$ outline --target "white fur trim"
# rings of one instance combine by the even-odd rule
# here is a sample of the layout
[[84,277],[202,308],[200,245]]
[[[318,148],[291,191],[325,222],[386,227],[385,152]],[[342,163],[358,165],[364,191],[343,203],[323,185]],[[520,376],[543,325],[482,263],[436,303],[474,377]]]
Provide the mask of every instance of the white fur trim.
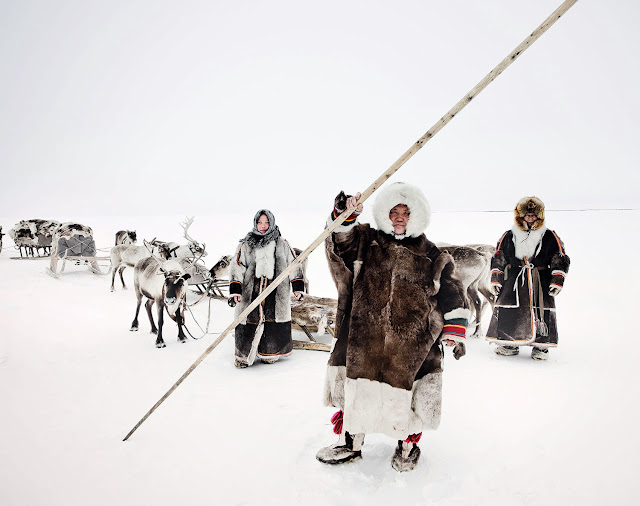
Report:
[[440,423],[442,398],[442,372],[429,374],[414,383],[413,388],[412,410],[418,415],[422,423],[422,428],[413,430],[410,434],[415,434],[423,430],[433,430],[437,429]]
[[542,245],[542,237],[547,230],[547,227],[543,226],[536,230],[530,230],[526,232],[524,230],[520,230],[517,225],[514,225],[511,230],[513,233],[513,243],[516,248],[516,257],[521,260],[525,257],[530,259],[537,255]]
[[441,408],[441,372],[426,376],[415,382],[411,391],[393,387],[386,383],[361,378],[357,379],[346,378],[344,385],[344,430],[353,433],[383,433],[396,439],[406,439],[409,435],[421,432],[426,429],[435,429],[439,425]]
[[398,182],[392,184],[381,190],[375,201],[373,208],[373,214],[378,229],[390,235],[394,235],[393,227],[389,216],[389,211],[394,207],[399,204],[407,205],[410,211],[410,217],[408,221],[406,233],[402,236],[396,236],[397,238],[410,237],[418,237],[423,233],[430,223],[431,212],[429,204],[426,198],[420,189],[415,186],[406,183]]
[[[356,226],[358,222],[358,218],[353,222],[349,224],[345,225],[344,223],[335,228],[334,231],[336,233],[342,233],[347,232]],[[334,220],[333,221],[332,213],[327,220],[326,223],[327,227],[331,225],[332,224]]]
[[551,274],[552,276],[557,275],[559,275],[565,278],[566,278],[566,274],[564,271],[558,270],[552,270]]
[[257,278],[265,277],[270,280],[274,278],[275,264],[275,255],[276,241],[271,241],[263,247],[254,248],[253,251],[255,256],[256,266],[255,274]]
[[325,380],[325,386],[323,398],[324,405],[329,406],[334,406],[340,409],[344,409],[344,384],[346,376],[346,366],[328,366],[327,368]]
[[443,317],[445,321],[458,318],[464,318],[470,321],[471,313],[469,309],[462,308],[458,308],[444,314]]

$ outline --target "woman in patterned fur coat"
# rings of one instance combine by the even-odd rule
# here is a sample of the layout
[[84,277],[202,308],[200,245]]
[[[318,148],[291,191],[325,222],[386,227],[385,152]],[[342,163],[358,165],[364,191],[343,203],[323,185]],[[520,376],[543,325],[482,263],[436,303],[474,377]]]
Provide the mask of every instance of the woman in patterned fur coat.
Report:
[[[236,318],[271,282],[293,262],[296,256],[286,240],[281,236],[273,215],[269,210],[261,209],[254,215],[253,228],[240,242],[230,268],[230,299],[235,305],[235,314]],[[291,289],[296,299],[300,299],[304,290],[304,280],[301,266],[290,274],[290,283],[282,283],[235,328],[235,367],[244,368],[253,364],[255,358],[260,358],[263,363],[274,363],[280,358],[290,356],[293,347],[291,331]]]
[[495,352],[502,356],[517,355],[521,346],[532,346],[531,358],[544,361],[548,356],[548,349],[558,345],[555,298],[561,290],[569,268],[570,260],[565,251],[563,243],[555,232],[546,228],[543,202],[538,197],[523,197],[514,208],[515,225],[502,236],[498,243],[496,252],[492,260],[492,291],[497,297],[486,339],[497,344]]
[[359,194],[353,197],[340,193],[336,199],[332,220],[346,209],[353,211],[352,215],[330,235],[325,244],[330,269],[338,290],[338,304],[336,318],[336,340],[329,360],[325,384],[325,404],[340,409],[332,418],[338,442],[319,451],[315,457],[325,464],[340,464],[361,456],[365,433],[383,433],[398,441],[391,465],[399,472],[413,470],[421,453],[418,443],[423,430],[437,429],[441,410],[443,341],[454,346],[456,360],[465,354],[464,341],[469,315],[462,284],[456,275],[453,259],[448,253],[441,252],[423,233],[430,221],[430,208],[422,192],[410,184],[394,183],[380,192],[372,209],[378,229],[356,222],[362,207],[356,205]]

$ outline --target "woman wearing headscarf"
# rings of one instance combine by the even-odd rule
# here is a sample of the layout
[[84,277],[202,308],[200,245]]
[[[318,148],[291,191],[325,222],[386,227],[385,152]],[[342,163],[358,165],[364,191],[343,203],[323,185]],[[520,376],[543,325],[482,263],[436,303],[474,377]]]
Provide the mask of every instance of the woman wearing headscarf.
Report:
[[[268,209],[260,209],[254,217],[252,230],[240,241],[230,268],[230,294],[235,304],[235,318],[284,270],[295,260],[296,256],[288,243],[281,235],[273,214]],[[256,358],[260,358],[263,363],[275,363],[279,358],[289,356],[292,352],[291,321],[291,289],[297,299],[301,299],[304,288],[304,281],[301,265],[289,275],[290,283],[281,283],[235,328],[235,367],[242,368],[252,365]]]
[[492,290],[497,297],[486,339],[497,344],[494,352],[503,356],[518,355],[521,346],[532,346],[531,357],[535,360],[545,360],[548,356],[548,349],[558,345],[555,298],[562,289],[571,262],[565,251],[564,244],[555,232],[546,227],[544,203],[536,196],[520,198],[514,210],[515,224],[500,238],[491,264]]

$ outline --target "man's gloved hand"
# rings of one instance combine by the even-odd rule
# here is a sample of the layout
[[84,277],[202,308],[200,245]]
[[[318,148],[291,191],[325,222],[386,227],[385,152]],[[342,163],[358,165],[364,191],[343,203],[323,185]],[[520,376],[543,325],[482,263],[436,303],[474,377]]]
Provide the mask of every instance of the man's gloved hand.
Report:
[[562,287],[557,285],[552,285],[549,290],[549,295],[554,296],[554,297],[558,295],[562,289]]
[[453,350],[453,354],[455,359],[458,360],[463,356],[466,354],[466,348],[464,343],[462,342],[457,342]]
[[358,214],[362,212],[363,206],[362,204],[357,204],[357,200],[361,197],[361,193],[356,193],[355,196],[345,194],[342,190],[336,197],[334,201],[334,207],[337,212],[341,213],[348,208],[351,209],[353,213]]
[[497,297],[499,294],[503,285],[499,284],[492,283],[491,286],[491,291],[493,295]]
[[335,198],[334,202],[334,206],[335,210],[341,213],[347,208],[347,199],[351,196],[345,194],[344,191],[340,191],[340,192]]

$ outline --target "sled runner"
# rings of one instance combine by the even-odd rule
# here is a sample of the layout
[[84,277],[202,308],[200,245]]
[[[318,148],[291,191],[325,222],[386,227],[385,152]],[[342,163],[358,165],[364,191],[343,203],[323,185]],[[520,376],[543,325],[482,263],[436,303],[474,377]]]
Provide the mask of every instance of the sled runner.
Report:
[[[108,270],[103,272],[98,263],[99,260],[110,260],[110,256],[98,256],[92,231],[90,227],[76,223],[69,222],[59,225],[53,232],[50,265],[46,270],[46,273],[58,279],[64,271],[68,260],[73,262],[77,265],[87,265],[90,271],[96,274],[104,275],[108,273]],[[58,263],[61,259],[62,265],[58,271]]]

